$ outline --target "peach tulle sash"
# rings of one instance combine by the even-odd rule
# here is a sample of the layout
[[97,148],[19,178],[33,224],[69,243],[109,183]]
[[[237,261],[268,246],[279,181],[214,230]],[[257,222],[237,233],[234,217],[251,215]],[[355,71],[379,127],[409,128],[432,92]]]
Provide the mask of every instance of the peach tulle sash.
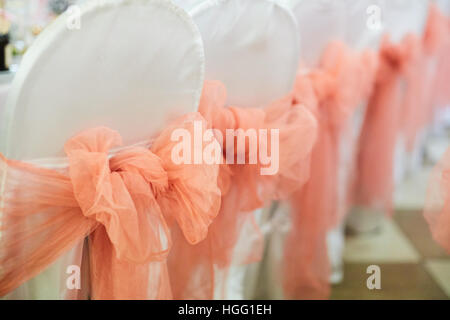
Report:
[[450,253],[450,149],[448,149],[439,162],[433,169],[430,175],[426,198],[424,213],[425,218],[429,225],[434,239],[438,243]]
[[337,42],[329,45],[322,58],[320,68],[307,73],[299,72],[295,88],[296,102],[309,101],[305,104],[311,107],[318,120],[319,128],[318,139],[313,148],[311,159],[310,178],[306,184],[291,197],[291,212],[292,228],[285,241],[283,264],[283,284],[285,296],[292,299],[322,299],[327,297],[329,292],[329,267],[326,244],[326,232],[343,218],[338,207],[338,186],[337,182],[338,160],[338,144],[341,133],[355,109],[365,101],[370,94],[377,67],[377,58],[375,54],[369,51],[355,52],[341,43]]
[[[434,80],[431,85],[430,92],[431,99],[430,103],[433,108],[447,106],[450,102],[450,62],[449,58],[450,54],[450,19],[440,12],[436,5],[430,5],[429,18],[425,35],[424,40],[425,47],[429,56],[435,58]],[[424,211],[425,218],[429,225],[434,239],[438,243],[450,253],[450,149],[448,149],[439,162],[433,169],[430,175],[429,180]]]
[[430,103],[433,108],[447,106],[450,102],[450,27],[450,19],[441,12],[435,4],[431,4],[430,7],[426,30],[424,37],[424,44],[426,53],[434,59],[433,72],[433,79],[430,86],[430,92],[429,96],[431,100]]
[[[446,78],[442,79],[440,67],[445,71],[445,66],[440,63],[441,57],[445,50],[445,45],[449,40],[450,32],[448,19],[442,14],[434,3],[430,3],[427,21],[424,33],[422,39],[409,36],[408,47],[408,58],[404,69],[405,85],[404,99],[401,114],[401,120],[400,129],[405,138],[407,151],[412,151],[416,145],[417,136],[432,120],[435,108],[447,93],[450,88],[448,84],[448,72],[443,73]],[[437,81],[447,81],[444,88]],[[447,99],[446,104],[450,101]],[[440,92],[444,89],[444,93]]]
[[[436,5],[432,4],[430,8],[426,31],[424,38],[424,45],[428,55],[434,60],[433,80],[430,86],[430,104],[432,108],[447,106],[450,102],[450,58],[450,19],[440,12]],[[438,243],[450,253],[450,149],[448,149],[439,162],[433,169],[429,178],[429,183],[426,196],[424,212],[425,218],[429,225],[434,239]]]
[[421,88],[414,84],[419,83],[413,77],[418,75],[415,68],[411,67],[417,60],[419,39],[410,33],[400,44],[392,44],[387,36],[383,39],[379,54],[379,67],[373,93],[369,101],[359,144],[359,150],[357,168],[357,180],[355,186],[355,203],[360,206],[369,207],[389,213],[392,208],[392,197],[394,185],[393,176],[393,167],[394,153],[397,139],[402,132],[409,124],[406,113],[414,113],[414,109],[424,107],[415,101],[416,95],[421,93],[414,92],[413,88],[421,92]]
[[[219,81],[205,82],[199,110],[212,127],[224,133],[226,129],[279,129],[279,170],[273,175],[261,175],[260,169],[263,164],[231,164],[223,165],[220,175],[223,194],[220,212],[210,227],[207,239],[194,246],[190,246],[184,241],[178,241],[169,256],[169,271],[171,279],[175,279],[172,286],[175,299],[208,299],[213,297],[215,291],[219,291],[219,298],[223,298],[226,287],[226,278],[230,265],[242,265],[257,261],[261,258],[263,247],[263,239],[252,211],[264,206],[272,200],[286,199],[289,195],[306,182],[309,176],[310,153],[316,139],[317,125],[315,118],[303,105],[292,105],[292,94],[261,109],[226,107],[226,89]],[[245,158],[248,159],[248,150],[224,148],[224,157],[231,155],[236,158],[240,153],[245,152]],[[267,147],[270,154],[276,152],[269,137]],[[182,264],[176,262],[181,260],[186,262]]]
[[171,124],[154,139],[150,148],[138,146],[128,147],[110,156],[111,149],[121,145],[121,137],[117,132],[103,127],[87,130],[68,140],[64,148],[68,165],[55,169],[7,159],[0,154],[0,176],[2,180],[0,239],[0,297],[41,272],[85,237],[89,235],[90,295],[92,299],[168,299],[172,298],[166,263],[166,259],[172,244],[170,228],[182,233],[188,243],[195,244],[205,238],[210,224],[219,211],[221,192],[217,184],[219,164],[175,164],[170,156],[175,143],[171,138],[172,131],[179,128],[192,133],[194,121],[200,121],[206,129],[206,123],[199,113],[184,116]]
[[394,185],[393,176],[393,162],[396,143],[401,134],[405,139],[407,150],[411,151],[415,145],[416,135],[431,121],[435,105],[445,104],[450,101],[446,96],[450,90],[448,77],[450,69],[447,55],[450,50],[444,45],[448,43],[449,25],[448,19],[441,14],[436,7],[432,4],[423,40],[409,33],[399,45],[391,44],[386,36],[380,50],[380,66],[374,91],[369,104],[359,145],[358,174],[358,180],[355,187],[355,204],[391,213],[392,209],[392,197]]

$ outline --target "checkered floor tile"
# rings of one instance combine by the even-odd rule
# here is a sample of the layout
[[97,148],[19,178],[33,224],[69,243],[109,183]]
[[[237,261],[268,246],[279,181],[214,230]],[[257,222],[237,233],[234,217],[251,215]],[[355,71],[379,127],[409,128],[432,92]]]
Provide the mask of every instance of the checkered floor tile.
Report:
[[[425,170],[408,179],[396,194],[396,205],[398,209],[392,219],[384,219],[377,231],[370,234],[350,235],[346,236],[346,246],[344,256],[344,279],[340,284],[333,286],[332,299],[450,299],[450,256],[433,241],[427,224],[422,215],[423,197],[413,195],[425,190],[427,175]],[[381,289],[368,289],[367,280],[371,274],[366,273],[369,265],[376,265],[380,267],[381,283]]]

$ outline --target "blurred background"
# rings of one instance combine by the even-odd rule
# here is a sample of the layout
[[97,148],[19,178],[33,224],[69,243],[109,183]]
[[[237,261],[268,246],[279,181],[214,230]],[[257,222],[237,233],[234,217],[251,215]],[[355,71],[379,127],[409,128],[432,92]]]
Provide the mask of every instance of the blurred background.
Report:
[[[342,282],[333,286],[331,299],[450,299],[450,255],[434,241],[423,215],[423,211],[430,172],[450,144],[450,113],[448,107],[436,117],[435,125],[426,140],[425,148],[420,156],[421,165],[417,171],[408,173],[397,186],[394,197],[395,201],[395,212],[391,219],[382,216],[375,224],[377,226],[367,232],[359,233],[347,228],[345,237],[344,258],[344,276]],[[379,265],[381,272],[381,290],[368,290],[365,282],[368,276],[366,270],[369,265]]]
[[65,0],[0,0],[1,16],[0,29],[2,36],[7,35],[8,40],[8,44],[3,40],[2,45],[10,45],[8,52],[12,59],[6,62],[13,73],[19,65],[20,58],[44,28],[50,24],[53,19],[63,12],[72,4],[84,2],[85,1]]

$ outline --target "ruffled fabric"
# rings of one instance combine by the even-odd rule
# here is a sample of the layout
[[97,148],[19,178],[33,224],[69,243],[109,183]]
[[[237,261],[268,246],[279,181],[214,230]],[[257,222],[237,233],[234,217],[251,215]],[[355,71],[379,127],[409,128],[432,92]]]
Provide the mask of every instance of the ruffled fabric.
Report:
[[376,87],[370,101],[364,124],[360,145],[358,164],[358,181],[355,188],[357,204],[389,213],[392,213],[392,197],[394,185],[393,176],[393,162],[396,142],[400,134],[405,139],[407,151],[413,151],[417,135],[431,121],[435,105],[446,105],[450,100],[448,93],[450,90],[448,77],[450,69],[446,67],[450,50],[445,48],[445,44],[449,42],[449,20],[441,14],[435,5],[431,5],[427,24],[423,40],[409,33],[399,45],[391,44],[386,36],[383,42],[380,53],[380,69],[378,73]]
[[[403,119],[408,118],[405,112],[411,112],[423,106],[415,102],[416,94],[413,90],[416,86],[405,86],[405,75],[411,79],[416,76],[416,72],[410,71],[411,65],[417,62],[417,54],[419,41],[414,35],[407,35],[400,44],[392,44],[387,36],[383,39],[379,54],[379,67],[373,93],[370,98],[359,144],[358,165],[357,163],[358,177],[355,187],[355,203],[360,206],[373,208],[390,214],[392,210],[392,195],[394,190],[393,167],[395,146],[400,133],[405,130],[409,122]],[[412,84],[416,80],[412,80],[408,83]]]
[[188,243],[195,244],[205,238],[209,226],[220,208],[221,192],[217,184],[219,168],[217,164],[177,165],[172,161],[171,153],[176,143],[171,138],[172,132],[179,128],[193,134],[194,122],[199,121],[206,128],[204,119],[198,114],[192,114],[178,120],[164,130],[154,141],[150,149],[137,146],[126,148],[109,157],[112,149],[122,145],[120,134],[108,128],[97,128],[85,131],[70,139],[65,145],[68,164],[60,169],[49,169],[23,162],[10,160],[0,154],[0,175],[3,187],[0,199],[2,214],[0,229],[0,296],[4,295],[41,272],[85,237],[89,235],[89,246],[91,290],[90,295],[92,299],[168,299],[172,298],[166,263],[166,259],[172,244],[170,229],[180,230]]
[[[292,105],[293,96],[289,95],[263,109],[240,108],[226,105],[226,89],[219,81],[205,82],[199,111],[213,128],[219,131],[221,136],[226,137],[226,129],[257,129],[268,129],[267,139],[258,139],[258,152],[268,151],[268,155],[279,152],[279,166],[274,174],[262,175],[260,170],[269,167],[259,159],[252,165],[249,160],[251,147],[247,144],[240,146],[230,147],[224,142],[223,155],[225,164],[221,168],[220,175],[223,195],[221,208],[217,218],[213,221],[206,239],[195,246],[188,246],[186,242],[178,241],[176,250],[171,253],[169,259],[169,270],[171,279],[175,279],[173,289],[174,297],[178,299],[211,299],[219,287],[224,298],[227,273],[231,265],[244,265],[261,259],[263,248],[263,238],[252,212],[274,200],[285,199],[308,180],[309,174],[310,153],[316,140],[317,124],[312,114],[302,105]],[[226,158],[246,158],[245,164],[227,164]],[[278,150],[271,138],[271,128],[279,131]],[[188,261],[181,266],[176,261]]]
[[450,253],[450,149],[448,149],[438,164],[433,169],[429,179],[429,185],[427,191],[424,213],[425,218],[430,227],[434,240]]
[[427,55],[434,59],[433,72],[433,76],[430,87],[430,104],[432,108],[441,107],[446,107],[450,102],[450,59],[448,58],[450,55],[450,19],[441,12],[440,11],[436,4],[431,4],[425,33],[424,36],[424,45]]
[[[435,82],[436,80],[445,81],[445,79],[439,79],[439,57],[445,48],[445,44],[450,41],[449,36],[449,21],[439,10],[436,4],[430,3],[426,26],[422,39],[409,36],[406,42],[408,46],[409,57],[405,66],[404,74],[405,80],[405,100],[403,104],[401,122],[401,130],[405,137],[407,151],[413,151],[417,136],[427,125],[431,123],[435,106],[439,104],[439,100],[445,100],[440,98],[448,92],[442,93],[440,91],[450,89],[450,86],[446,83],[447,89],[442,89],[442,85]],[[444,74],[448,81],[448,71]],[[447,99],[446,104],[450,101]]]
[[327,231],[338,223],[343,217],[343,211],[339,206],[337,177],[338,167],[338,146],[340,135],[351,115],[354,111],[370,94],[377,66],[377,60],[376,55],[368,51],[358,53],[351,50],[342,43],[337,42],[331,44],[324,53],[319,69],[306,73],[299,72],[295,89],[296,101],[301,102],[306,101],[318,120],[318,138],[312,150],[310,173],[310,177],[307,183],[291,197],[291,212],[292,228],[286,239],[284,250],[283,269],[283,284],[286,297],[292,299],[322,299],[328,297],[329,291],[329,279],[330,269],[327,255],[326,238]]

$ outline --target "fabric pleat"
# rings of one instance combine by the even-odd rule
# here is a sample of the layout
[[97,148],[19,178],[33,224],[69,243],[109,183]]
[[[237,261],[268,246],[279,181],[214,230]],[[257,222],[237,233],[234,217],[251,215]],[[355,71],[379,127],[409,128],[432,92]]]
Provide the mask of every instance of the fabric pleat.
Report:
[[308,182],[290,198],[292,227],[286,238],[284,246],[284,257],[282,262],[283,284],[285,297],[291,299],[323,299],[329,296],[329,280],[330,270],[327,253],[326,238],[327,231],[341,221],[346,210],[340,207],[338,196],[338,162],[340,137],[352,114],[370,94],[377,67],[377,56],[370,51],[356,52],[339,42],[330,44],[324,53],[319,68],[308,72],[299,71],[295,88],[296,99],[300,104],[305,100],[318,120],[318,138],[313,148],[311,158],[310,176]]
[[7,159],[0,154],[0,168],[3,190],[0,200],[2,213],[0,228],[0,297],[47,268],[51,263],[85,237],[89,235],[90,297],[94,299],[168,299],[172,297],[166,262],[172,243],[170,229],[180,230],[187,243],[194,244],[205,238],[210,224],[219,211],[221,192],[217,184],[219,164],[176,164],[172,161],[171,154],[175,144],[171,137],[174,130],[181,129],[193,135],[194,124],[197,120],[206,129],[205,120],[198,114],[191,114],[176,120],[155,138],[150,149],[136,146],[125,148],[110,156],[109,152],[122,144],[120,134],[110,129],[101,127],[84,131],[67,141],[64,148],[67,155],[67,166],[58,170]]
[[[430,96],[432,100],[430,102],[433,108],[438,108],[447,107],[450,103],[450,64],[449,60],[450,50],[450,19],[440,12],[436,5],[432,5],[430,8],[429,20],[427,24],[427,31],[424,38],[425,46],[428,50],[429,55],[435,59],[435,66]],[[430,228],[434,240],[448,252],[450,253],[450,149],[448,149],[433,169],[429,177],[427,192],[424,210],[424,216]]]
[[417,107],[414,102],[415,94],[411,87],[407,88],[405,80],[405,73],[408,73],[410,65],[416,63],[415,54],[418,44],[418,38],[409,33],[400,44],[392,44],[387,36],[383,39],[379,54],[379,66],[373,92],[369,100],[359,144],[357,171],[357,180],[355,184],[355,203],[359,206],[373,208],[389,214],[392,212],[392,195],[394,190],[393,167],[395,147],[399,136],[408,123],[405,119],[404,112],[408,111]]
[[[223,154],[224,162],[219,175],[222,188],[222,202],[219,214],[210,226],[208,235],[205,240],[194,246],[190,246],[180,238],[169,256],[169,272],[171,279],[177,279],[172,282],[174,297],[178,299],[210,299],[218,287],[222,292],[219,298],[224,296],[228,271],[231,265],[243,265],[261,260],[263,248],[263,238],[252,212],[268,204],[273,200],[285,199],[306,182],[309,176],[310,152],[316,140],[317,130],[317,123],[311,112],[305,106],[292,104],[293,99],[292,94],[272,103],[263,109],[242,108],[226,105],[226,89],[219,81],[205,82],[199,111],[211,125],[221,136],[226,137],[226,129],[238,130],[238,135],[249,129],[267,129],[267,138],[258,136],[258,154],[264,148],[268,155],[279,154],[279,166],[274,174],[262,175],[260,170],[269,167],[261,161],[251,164],[249,160],[251,147],[249,142],[239,147],[238,142],[230,147],[224,142]],[[230,164],[226,159],[236,159],[240,156],[246,159],[245,164]],[[271,141],[271,129],[278,130],[279,140]],[[177,264],[185,256],[183,266]],[[278,148],[273,144],[278,142]],[[245,241],[239,241],[242,236]]]

